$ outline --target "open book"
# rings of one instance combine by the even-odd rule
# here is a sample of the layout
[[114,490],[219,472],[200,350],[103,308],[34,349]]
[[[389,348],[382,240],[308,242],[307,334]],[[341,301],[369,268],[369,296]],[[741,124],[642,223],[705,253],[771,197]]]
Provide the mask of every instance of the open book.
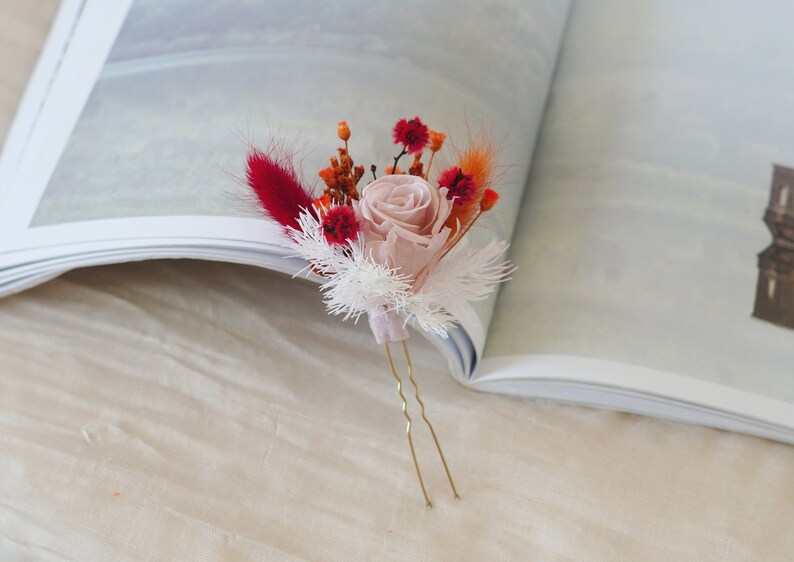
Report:
[[336,143],[336,122],[343,118],[356,125],[350,147],[363,162],[389,162],[395,150],[383,125],[415,114],[453,139],[465,133],[464,122],[506,134],[502,158],[512,177],[492,220],[472,234],[476,242],[495,236],[512,240],[511,259],[520,267],[498,295],[457,312],[459,325],[447,339],[435,339],[456,378],[474,389],[561,400],[713,426],[794,443],[794,281],[791,273],[794,172],[778,166],[770,193],[773,164],[794,164],[794,44],[787,38],[794,5],[782,0],[759,7],[750,3],[646,1],[479,0],[385,5],[358,0],[293,2],[117,0],[65,0],[5,143],[0,164],[0,295],[24,290],[75,267],[156,258],[195,258],[252,264],[294,275],[304,264],[284,256],[279,228],[255,216],[241,202],[242,188],[231,177],[243,169],[248,140],[266,143],[272,131],[303,144],[304,172],[319,170]]

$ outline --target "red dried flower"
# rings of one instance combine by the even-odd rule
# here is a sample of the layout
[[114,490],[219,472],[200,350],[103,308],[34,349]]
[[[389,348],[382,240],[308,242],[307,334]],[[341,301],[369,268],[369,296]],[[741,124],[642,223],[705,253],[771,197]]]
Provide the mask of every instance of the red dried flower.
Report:
[[329,243],[336,244],[347,244],[347,240],[352,240],[356,238],[360,230],[360,225],[358,220],[352,207],[345,205],[340,205],[331,208],[324,216],[322,222],[322,227],[325,238]]
[[410,120],[402,119],[398,120],[394,127],[393,132],[394,143],[402,145],[408,154],[414,154],[421,151],[427,146],[430,141],[430,133],[428,127],[422,123],[418,116]]
[[456,167],[452,167],[443,172],[440,176],[438,180],[440,187],[444,187],[448,188],[447,199],[450,200],[454,198],[454,205],[459,206],[469,204],[477,195],[477,190],[473,175],[463,173],[462,169]]

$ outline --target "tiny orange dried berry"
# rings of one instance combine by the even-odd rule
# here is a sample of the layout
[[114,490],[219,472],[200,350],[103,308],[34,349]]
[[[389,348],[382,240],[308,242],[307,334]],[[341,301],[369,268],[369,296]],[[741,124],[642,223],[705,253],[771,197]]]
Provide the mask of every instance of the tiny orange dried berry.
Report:
[[484,191],[480,204],[480,208],[482,212],[488,211],[494,208],[499,199],[499,194],[494,190],[489,188]]
[[346,122],[347,121],[338,121],[338,136],[342,141],[347,142],[351,135],[350,129]]

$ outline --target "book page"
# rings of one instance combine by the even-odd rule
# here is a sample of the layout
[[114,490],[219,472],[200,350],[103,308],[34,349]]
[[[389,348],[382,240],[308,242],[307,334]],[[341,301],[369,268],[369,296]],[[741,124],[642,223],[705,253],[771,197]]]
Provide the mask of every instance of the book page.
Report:
[[521,267],[501,293],[486,349],[486,357],[565,355],[623,363],[690,377],[790,402],[794,401],[794,329],[754,316],[757,296],[766,302],[777,297],[777,318],[792,318],[792,279],[782,263],[760,272],[758,255],[772,244],[772,234],[762,219],[771,203],[781,221],[789,177],[773,179],[773,163],[794,166],[794,43],[790,38],[790,22],[794,20],[794,4],[782,0],[759,3],[710,0],[701,2],[608,0],[578,2],[574,6],[513,247],[513,260]]
[[[20,194],[7,216],[0,239],[0,272],[28,259],[47,267],[47,260],[92,252],[103,259],[120,246],[180,246],[171,254],[190,253],[188,247],[209,246],[274,253],[278,229],[268,229],[244,201],[246,191],[234,177],[243,173],[249,142],[265,146],[276,136],[297,149],[306,182],[312,186],[339,144],[336,122],[346,119],[351,127],[350,152],[357,164],[377,164],[379,176],[397,153],[390,130],[397,118],[419,116],[432,128],[448,133],[450,144],[464,145],[467,122],[475,131],[482,125],[496,136],[507,135],[503,162],[520,164],[490,227],[496,237],[510,238],[567,16],[569,2],[508,0],[386,4],[351,0],[341,1],[263,2],[232,0],[214,7],[198,0],[164,3],[154,0],[128,0],[129,7],[88,1],[80,18],[97,20],[90,26],[78,24],[68,49],[85,51],[83,57],[67,54],[35,130],[38,136],[12,183],[1,188]],[[107,60],[96,68],[95,81],[82,97],[73,84],[86,82],[86,55],[102,50],[107,49]],[[451,161],[453,151],[446,147],[433,164],[436,169]],[[493,300],[477,307],[486,326]],[[53,137],[48,127],[71,133]],[[111,39],[103,30],[121,28]]]

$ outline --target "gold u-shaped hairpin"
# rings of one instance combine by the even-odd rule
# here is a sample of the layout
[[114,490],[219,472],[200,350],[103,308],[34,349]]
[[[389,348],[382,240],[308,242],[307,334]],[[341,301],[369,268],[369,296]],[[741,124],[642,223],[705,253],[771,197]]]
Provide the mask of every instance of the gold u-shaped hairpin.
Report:
[[[402,412],[407,421],[406,428],[406,433],[409,446],[421,489],[428,509],[433,507],[427,493],[417,459],[411,433],[412,420],[408,412],[406,399],[402,389],[402,380],[396,369],[388,343],[384,343],[386,354],[393,375],[397,382],[397,389],[402,402]],[[406,342],[402,340],[402,345],[407,365],[408,377],[414,389],[415,399],[420,404],[421,417],[425,422],[431,434],[456,501],[460,499],[439,442],[435,431],[425,412],[425,406],[419,395],[418,386],[414,378],[411,360]]]

